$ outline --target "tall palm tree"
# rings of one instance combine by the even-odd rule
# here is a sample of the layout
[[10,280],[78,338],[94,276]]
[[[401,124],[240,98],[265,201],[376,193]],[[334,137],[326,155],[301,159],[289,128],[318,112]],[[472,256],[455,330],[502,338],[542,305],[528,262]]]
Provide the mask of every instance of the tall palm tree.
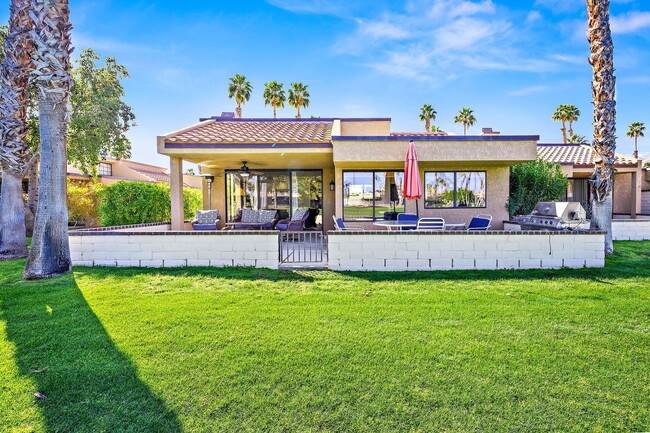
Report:
[[567,131],[566,127],[566,123],[570,117],[567,104],[561,104],[552,115],[552,121],[561,121],[562,125],[561,129],[563,138],[563,142],[565,145],[568,141]]
[[228,95],[230,99],[234,98],[237,105],[236,110],[236,117],[241,118],[242,116],[242,110],[241,105],[245,104],[250,98],[252,90],[252,86],[249,81],[247,81],[245,76],[237,74],[233,77],[229,78]]
[[308,86],[300,82],[295,83],[291,83],[291,87],[288,91],[288,104],[297,110],[296,118],[301,118],[300,111],[301,107],[308,108],[310,100],[309,99],[310,95],[308,90]]
[[66,202],[67,183],[66,174],[67,157],[66,152],[67,129],[69,116],[68,107],[69,94],[72,83],[70,58],[71,46],[68,0],[33,0],[34,34],[35,50],[34,54],[36,67],[33,73],[33,81],[38,88],[41,154],[39,188],[39,198],[35,223],[35,228],[25,270],[24,279],[45,278],[61,274],[71,269],[70,250],[68,240],[68,214]]
[[425,131],[428,132],[430,131],[431,121],[436,119],[437,111],[429,104],[424,104],[420,112],[419,120],[425,122]]
[[0,215],[0,259],[24,257],[27,255],[27,244],[25,228],[25,213],[22,192],[22,179],[29,167],[30,153],[26,138],[28,132],[27,117],[27,107],[29,99],[29,76],[34,67],[31,56],[33,49],[30,32],[33,28],[33,22],[29,15],[31,4],[31,0],[12,0],[10,6],[9,29],[3,45],[5,56],[0,67],[1,92],[0,97],[0,161],[3,176],[0,197],[2,208]]
[[592,201],[592,210],[591,227],[606,230],[605,253],[610,255],[613,251],[612,232],[612,191],[614,180],[614,168],[616,144],[616,112],[615,89],[616,80],[614,75],[613,54],[614,50],[609,23],[609,0],[587,0],[588,26],[588,39],[590,46],[590,54],[589,61],[593,69],[592,91],[594,107],[594,135],[593,146],[594,152],[598,156],[591,179]]
[[637,143],[638,137],[644,137],[645,125],[641,122],[633,122],[628,128],[627,133],[626,131],[626,136],[634,138],[634,148],[633,157],[638,159],[638,150]]
[[276,81],[272,81],[265,84],[265,89],[263,95],[265,101],[265,105],[271,105],[273,109],[274,118],[277,118],[277,108],[283,108],[286,100],[285,92],[282,88],[283,84]]
[[567,103],[566,107],[567,119],[569,123],[568,136],[570,137],[574,135],[572,124],[574,121],[578,121],[580,114],[580,110],[575,106]]
[[454,123],[463,123],[464,129],[464,135],[468,134],[467,133],[467,128],[474,125],[476,119],[473,113],[472,109],[464,107],[460,110],[458,115],[454,119]]

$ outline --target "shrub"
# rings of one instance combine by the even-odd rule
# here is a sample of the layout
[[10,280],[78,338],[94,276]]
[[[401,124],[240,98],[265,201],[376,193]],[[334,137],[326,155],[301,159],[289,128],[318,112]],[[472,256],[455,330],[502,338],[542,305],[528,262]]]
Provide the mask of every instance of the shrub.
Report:
[[516,215],[529,214],[533,209],[536,203],[540,201],[559,201],[564,199],[568,185],[568,181],[566,177],[562,172],[561,167],[557,164],[538,159],[513,166],[510,170],[510,194],[507,205],[510,216]]
[[[101,225],[108,226],[137,224],[169,221],[171,217],[170,201],[170,188],[168,184],[158,183],[149,183],[122,181],[104,187],[100,195],[101,202],[100,207]],[[196,209],[201,207],[200,191],[189,188],[184,188],[184,216],[188,219],[192,217]]]
[[76,225],[82,224],[88,227],[95,227],[100,224],[99,209],[100,200],[98,194],[104,186],[97,182],[79,182],[68,180],[67,191],[67,199],[69,219],[70,223]]

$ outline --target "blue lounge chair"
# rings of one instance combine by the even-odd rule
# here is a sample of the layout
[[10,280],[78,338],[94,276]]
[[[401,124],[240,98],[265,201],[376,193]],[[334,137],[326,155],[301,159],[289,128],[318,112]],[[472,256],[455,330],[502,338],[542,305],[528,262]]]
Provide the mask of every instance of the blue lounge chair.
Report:
[[479,216],[473,217],[467,229],[469,231],[485,231],[489,229],[491,225],[492,217],[491,215],[484,214],[480,214]]
[[364,231],[364,228],[360,226],[346,226],[343,221],[342,218],[337,218],[337,217],[333,215],[333,218],[336,231]]
[[414,214],[406,213],[401,213],[397,215],[397,223],[413,223],[414,227],[400,227],[401,230],[415,230],[418,220],[418,215]]

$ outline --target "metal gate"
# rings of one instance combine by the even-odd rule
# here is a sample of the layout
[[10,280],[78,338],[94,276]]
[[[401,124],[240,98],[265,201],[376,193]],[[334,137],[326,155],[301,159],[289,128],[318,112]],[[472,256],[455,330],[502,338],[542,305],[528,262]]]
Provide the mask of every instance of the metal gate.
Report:
[[284,232],[279,234],[279,260],[281,265],[294,263],[299,264],[313,264],[315,263],[326,264],[327,246],[326,236],[321,232]]

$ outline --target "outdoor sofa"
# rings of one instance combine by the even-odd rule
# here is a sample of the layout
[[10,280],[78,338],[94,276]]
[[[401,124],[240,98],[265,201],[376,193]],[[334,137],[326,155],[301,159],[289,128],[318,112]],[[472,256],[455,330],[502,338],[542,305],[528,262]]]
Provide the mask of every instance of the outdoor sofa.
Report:
[[191,222],[192,226],[194,230],[217,230],[218,223],[220,220],[220,215],[218,210],[197,210],[195,218]]

